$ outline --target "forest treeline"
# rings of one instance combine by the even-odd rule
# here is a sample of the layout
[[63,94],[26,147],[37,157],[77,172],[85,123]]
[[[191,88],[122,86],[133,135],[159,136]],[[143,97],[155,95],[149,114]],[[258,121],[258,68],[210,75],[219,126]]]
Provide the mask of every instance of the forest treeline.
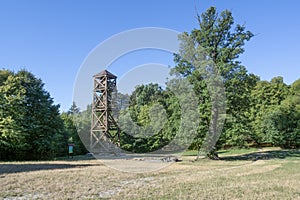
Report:
[[[118,104],[116,117],[121,129],[120,145],[122,149],[134,152],[147,152],[157,150],[172,141],[178,131],[186,131],[181,122],[181,115],[185,111],[180,101],[173,91],[174,86],[180,79],[187,79],[192,86],[197,100],[196,105],[199,112],[196,134],[189,148],[197,150],[202,147],[212,119],[215,113],[211,97],[212,93],[208,88],[207,82],[208,74],[218,73],[224,86],[226,97],[226,111],[225,122],[216,145],[216,149],[231,147],[242,147],[257,146],[266,144],[286,148],[300,148],[300,78],[289,85],[284,83],[283,77],[275,77],[269,81],[260,80],[258,76],[248,72],[238,59],[244,51],[245,42],[249,41],[254,35],[242,25],[235,24],[231,12],[227,10],[220,13],[213,6],[204,13],[197,16],[199,28],[180,34],[179,38],[181,42],[180,53],[174,55],[175,66],[172,67],[171,72],[176,78],[168,80],[164,89],[156,84],[138,85],[131,95],[118,93]],[[59,113],[59,105],[55,105],[49,93],[45,90],[42,80],[25,70],[14,72],[4,69],[0,73],[0,160],[28,160],[47,159],[66,155],[68,142],[75,144],[74,154],[83,154],[87,151],[78,135],[87,135],[91,125],[91,105],[81,112],[74,102],[68,112]],[[214,68],[210,67],[210,60],[213,64]],[[137,126],[131,126],[133,121]]]

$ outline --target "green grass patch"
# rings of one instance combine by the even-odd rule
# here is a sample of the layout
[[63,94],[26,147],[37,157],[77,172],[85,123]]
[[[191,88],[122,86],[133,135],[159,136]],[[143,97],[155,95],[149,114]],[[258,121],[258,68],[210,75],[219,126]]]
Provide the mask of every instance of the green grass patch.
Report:
[[[216,152],[221,156],[225,156],[234,155],[245,154],[257,152],[263,150],[263,151],[274,150],[279,150],[279,148],[273,147],[270,147],[261,149],[255,148],[238,148],[226,149],[222,149]],[[183,156],[196,156],[198,155],[198,151],[196,150],[188,150],[182,153]]]
[[219,150],[218,153],[219,154],[223,156],[223,155],[226,156],[224,155],[229,155],[244,154],[251,153],[259,151],[257,148],[232,148],[234,149]]
[[197,156],[198,152],[197,150],[188,150],[184,152],[183,151],[182,156]]

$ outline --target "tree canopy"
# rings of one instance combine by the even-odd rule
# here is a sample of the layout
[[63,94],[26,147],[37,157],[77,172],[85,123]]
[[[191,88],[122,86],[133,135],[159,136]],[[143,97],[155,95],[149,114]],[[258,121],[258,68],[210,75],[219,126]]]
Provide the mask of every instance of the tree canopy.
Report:
[[41,159],[51,157],[55,154],[60,154],[62,151],[64,139],[63,131],[64,127],[59,112],[59,105],[54,105],[53,100],[48,92],[44,88],[43,82],[28,71],[22,70],[16,73],[6,70],[1,70],[0,77],[1,82],[0,85],[0,113],[1,117],[0,124],[1,159]]

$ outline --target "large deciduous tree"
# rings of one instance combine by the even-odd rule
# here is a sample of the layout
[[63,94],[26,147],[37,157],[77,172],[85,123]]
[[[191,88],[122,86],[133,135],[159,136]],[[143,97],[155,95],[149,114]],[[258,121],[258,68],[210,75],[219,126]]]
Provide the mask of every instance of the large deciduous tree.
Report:
[[20,88],[20,78],[14,76],[13,72],[6,70],[0,70],[0,159],[14,159],[18,156],[21,157],[20,152],[21,152],[28,147],[25,141],[26,133],[24,133],[24,128],[18,125],[20,117],[18,112],[22,112],[22,101],[24,100],[25,90]]
[[[225,87],[227,102],[227,113],[230,117],[230,121],[228,120],[223,131],[219,145],[220,146],[230,139],[240,140],[242,144],[247,138],[249,133],[248,120],[246,115],[249,111],[250,100],[250,93],[258,80],[256,76],[248,73],[246,69],[237,58],[244,52],[244,48],[245,42],[250,40],[253,36],[251,32],[246,30],[245,26],[238,24],[234,26],[234,20],[230,11],[226,10],[219,14],[215,7],[210,7],[206,12],[198,16],[199,28],[193,30],[189,33],[185,32],[180,35],[181,45],[181,53],[175,56],[176,65],[173,72],[189,79],[193,85],[199,100],[200,122],[198,133],[200,139],[207,132],[212,118],[212,109],[211,94],[208,90],[207,79],[207,71],[203,72],[195,63],[210,59],[221,77]],[[200,146],[202,139],[195,140],[198,144],[193,146]],[[203,48],[203,53],[199,53],[198,48]],[[184,45],[189,43],[194,45]]]
[[50,95],[44,88],[44,84],[41,80],[37,78],[31,73],[25,70],[22,70],[16,73],[10,72],[6,70],[1,70],[0,99],[0,111],[1,115],[0,124],[0,135],[1,147],[1,159],[42,159],[61,154],[64,149],[63,121],[61,119],[59,115],[59,105],[55,105]]

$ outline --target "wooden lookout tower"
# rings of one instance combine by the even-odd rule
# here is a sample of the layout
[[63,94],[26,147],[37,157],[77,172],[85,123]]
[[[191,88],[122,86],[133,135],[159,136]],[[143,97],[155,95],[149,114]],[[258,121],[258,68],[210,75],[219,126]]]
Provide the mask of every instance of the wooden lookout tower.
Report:
[[116,82],[117,76],[114,75],[106,70],[105,70],[95,75],[94,76],[93,98],[92,109],[92,119],[90,141],[90,148],[92,152],[97,153],[100,148],[100,152],[115,153],[116,148],[114,147],[119,146],[119,129],[117,124],[113,116],[113,114],[116,108],[115,100],[117,95]]

